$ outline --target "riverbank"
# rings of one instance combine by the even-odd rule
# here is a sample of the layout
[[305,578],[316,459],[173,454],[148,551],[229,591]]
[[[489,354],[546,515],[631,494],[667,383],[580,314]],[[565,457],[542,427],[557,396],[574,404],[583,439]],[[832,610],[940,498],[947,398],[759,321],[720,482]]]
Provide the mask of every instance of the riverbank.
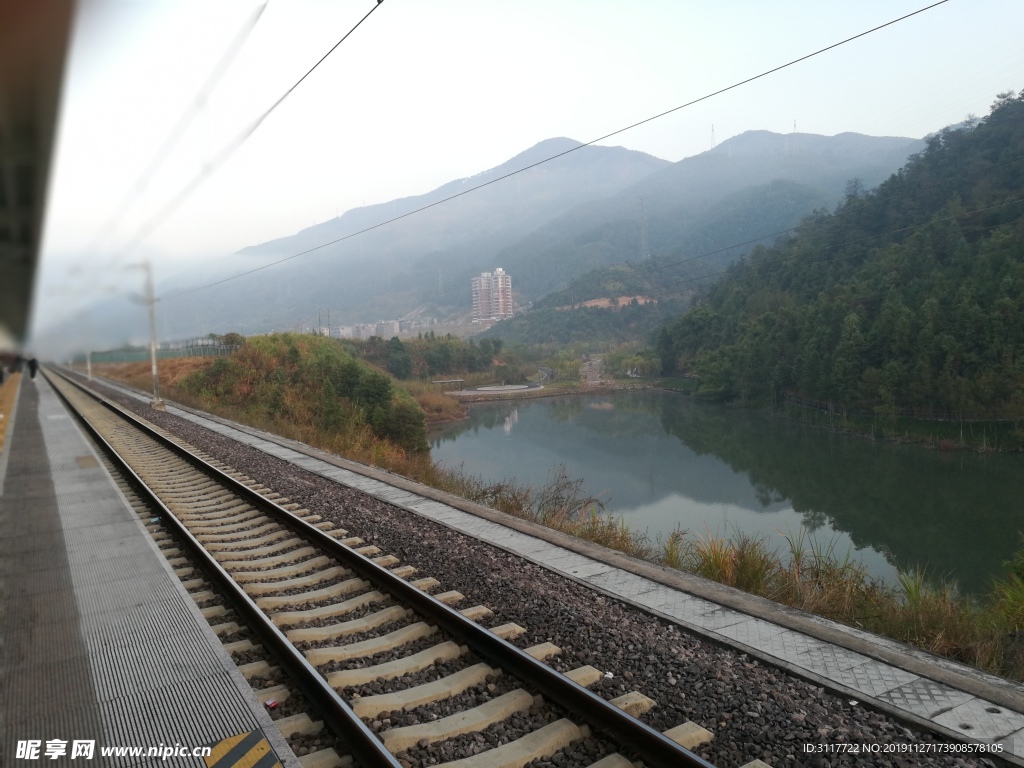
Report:
[[[400,450],[353,452],[340,449],[333,435],[305,425],[246,421],[248,414],[217,403],[198,403],[177,388],[170,371],[161,370],[163,396],[375,466],[379,467],[513,515],[628,554],[696,574],[781,603],[890,637],[1016,680],[1024,680],[1024,653],[1015,636],[1024,629],[1024,573],[1004,580],[987,597],[977,600],[959,595],[952,584],[930,584],[921,571],[903,575],[898,586],[890,587],[871,578],[862,567],[835,553],[832,548],[805,541],[799,535],[789,538],[788,552],[772,552],[765,540],[739,534],[731,537],[695,536],[679,530],[666,538],[652,540],[604,511],[600,501],[582,491],[582,480],[572,479],[562,467],[545,485],[533,486],[511,480],[490,481],[458,469],[440,467],[427,456],[409,454]],[[617,388],[550,392],[545,396],[622,391]],[[628,381],[627,389],[649,389],[643,384]]]
[[[921,419],[902,416],[873,415],[843,412],[819,403],[804,403],[790,398],[779,407],[773,408],[765,404],[726,403],[728,407],[753,410],[781,419],[817,428],[832,433],[901,445],[923,445],[943,452],[966,451],[981,453],[1024,453],[1024,422]],[[697,386],[696,380],[680,379],[658,379],[652,388],[693,397]]]
[[623,391],[631,391],[655,388],[650,384],[643,384],[631,381],[621,381],[606,380],[597,384],[565,383],[553,383],[540,388],[518,390],[502,392],[494,391],[460,391],[447,394],[458,397],[459,404],[467,404],[498,401],[536,399],[574,395],[597,395]]
[[913,444],[924,445],[940,451],[970,451],[978,453],[1019,453],[1024,451],[1024,424],[1010,421],[979,421],[929,420],[904,417],[871,417],[864,414],[844,414],[816,406],[787,402],[775,415],[837,433],[897,444]]

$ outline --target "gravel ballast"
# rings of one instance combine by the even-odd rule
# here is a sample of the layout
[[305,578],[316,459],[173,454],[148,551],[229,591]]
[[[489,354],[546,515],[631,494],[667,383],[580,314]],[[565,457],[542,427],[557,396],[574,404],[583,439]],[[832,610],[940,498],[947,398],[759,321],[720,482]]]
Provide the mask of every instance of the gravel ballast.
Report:
[[916,745],[946,741],[932,734],[912,732],[897,721],[742,654],[710,643],[675,625],[596,592],[523,559],[167,413],[156,410],[106,387],[104,395],[329,521],[418,569],[417,577],[432,576],[441,582],[436,591],[457,590],[467,597],[460,607],[484,604],[496,613],[488,625],[515,622],[528,631],[514,642],[521,647],[550,641],[563,650],[551,663],[562,671],[590,664],[608,675],[591,689],[608,699],[636,689],[658,703],[642,720],[661,731],[691,720],[713,732],[715,740],[694,750],[713,764],[725,768],[760,759],[770,765],[843,766],[987,766],[1003,764],[997,758],[946,754],[816,754],[805,751],[808,746],[846,744]]

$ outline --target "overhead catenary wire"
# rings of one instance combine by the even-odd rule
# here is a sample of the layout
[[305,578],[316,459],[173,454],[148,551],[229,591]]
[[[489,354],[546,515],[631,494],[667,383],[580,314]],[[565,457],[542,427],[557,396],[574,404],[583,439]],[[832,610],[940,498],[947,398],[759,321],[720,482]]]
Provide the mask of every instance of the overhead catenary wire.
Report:
[[[930,184],[918,187],[905,193],[875,200],[866,201],[856,207],[848,207],[831,215],[835,218],[861,212],[871,207],[906,198],[939,186],[986,173],[1021,161],[1020,157],[989,166],[969,173],[952,175]],[[743,241],[720,247],[713,250],[667,262],[652,262],[650,266],[638,265],[640,274],[650,274],[732,250],[794,232],[804,226],[804,221],[791,227]]]
[[119,204],[101,227],[88,251],[93,254],[114,230],[127,211],[148,187],[150,182],[195,119],[204,109],[212,93],[247,41],[269,2],[264,2],[256,8],[227,48],[144,169]]
[[[807,224],[803,221],[795,226],[724,246],[698,254],[671,261],[636,262],[632,269],[641,277],[650,277],[656,272],[689,263],[732,250],[798,231]],[[917,195],[927,190],[987,173],[1020,162],[1022,158],[1015,158],[1003,162],[990,165],[971,172],[954,174],[929,184],[917,187],[904,193],[866,201],[860,200],[860,205],[846,207],[830,216],[837,218],[854,213],[859,213],[872,207]],[[671,284],[681,281],[696,281],[724,275],[728,269],[704,275],[688,277],[680,276],[667,278]],[[650,294],[654,298],[673,295],[680,292],[663,292]],[[830,247],[839,247],[847,243],[841,243]]]
[[376,0],[372,8],[310,68],[257,118],[248,125],[223,147],[213,160],[205,164],[193,178],[173,196],[152,216],[143,223],[114,259],[115,263],[139,245],[169,217],[188,198],[236,152],[258,129],[269,116],[351,35],[378,9],[384,0]]
[[178,298],[253,274],[321,249],[367,233],[469,194],[579,150],[610,138],[774,74],[866,36],[926,12],[944,4],[950,0],[938,1],[842,40],[757,74],[621,128],[516,170],[400,215],[392,217],[382,222],[251,269],[189,289],[168,294],[165,299]]

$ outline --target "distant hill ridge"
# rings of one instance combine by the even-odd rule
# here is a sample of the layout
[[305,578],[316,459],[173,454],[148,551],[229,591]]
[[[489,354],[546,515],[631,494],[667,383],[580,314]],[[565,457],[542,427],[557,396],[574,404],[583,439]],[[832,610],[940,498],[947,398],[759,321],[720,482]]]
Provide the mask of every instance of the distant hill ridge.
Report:
[[[544,140],[497,166],[469,177],[454,180],[428,192],[349,210],[339,217],[304,229],[295,234],[241,249],[241,253],[255,255],[289,249],[308,239],[320,243],[343,236],[456,195],[470,188],[491,182],[490,186],[472,193],[472,197],[447,203],[448,210],[430,210],[417,214],[415,222],[398,222],[387,226],[391,230],[408,228],[428,230],[439,221],[462,219],[456,209],[465,204],[478,213],[496,214],[501,212],[487,209],[499,206],[512,206],[522,215],[525,207],[530,218],[549,218],[558,212],[558,208],[546,210],[546,216],[537,201],[529,199],[538,195],[550,204],[564,185],[577,183],[594,185],[588,190],[580,190],[584,197],[597,195],[643,177],[671,164],[647,154],[618,147],[591,147],[572,139],[561,137]],[[609,170],[619,170],[619,178],[607,178]],[[369,238],[387,238],[389,233],[372,233]],[[495,183],[500,178],[516,173],[515,178]],[[522,190],[525,181],[528,187],[548,187],[543,189]],[[572,204],[572,199],[563,202],[561,208]],[[453,233],[452,240],[459,240],[458,233]]]
[[[649,255],[667,258],[713,250],[793,226],[817,207],[832,207],[841,200],[848,181],[857,177],[866,188],[878,184],[924,146],[923,141],[896,137],[872,137],[849,132],[830,137],[807,134],[779,134],[766,131],[749,131],[721,143],[713,149],[681,161],[648,176],[608,198],[582,203],[531,233],[499,254],[503,267],[514,276],[519,275],[518,288],[533,299],[569,285],[571,281],[589,270],[639,260],[640,235],[639,199],[644,199],[647,215]],[[728,251],[713,262],[722,266],[753,246]]]
[[848,157],[869,156],[884,148],[902,150],[910,140],[903,137],[879,137],[853,132],[845,132],[830,136],[802,133],[781,134],[765,130],[750,130],[721,142],[707,154],[757,154],[768,155],[801,152]]
[[[638,259],[640,196],[646,201],[651,252],[662,255],[733,242],[733,228],[745,231],[794,223],[814,207],[835,205],[850,178],[860,177],[867,186],[878,183],[924,145],[917,140],[844,134],[833,137],[751,131],[723,142],[714,150],[674,163],[620,147],[586,146],[566,137],[548,139],[475,176],[454,180],[426,193],[347,211],[341,216],[291,235],[242,249],[240,256],[262,264],[335,240],[579,146],[570,153],[456,199],[254,275],[178,300],[179,311],[167,321],[170,337],[224,328],[252,333],[313,323],[312,307],[330,309],[335,323],[363,322],[403,316],[413,311],[441,318],[469,314],[469,277],[499,265],[511,274],[520,301],[538,299],[591,269]],[[755,190],[785,179],[792,194]],[[193,281],[182,278],[169,288],[188,286]],[[749,199],[729,197],[753,189]]]

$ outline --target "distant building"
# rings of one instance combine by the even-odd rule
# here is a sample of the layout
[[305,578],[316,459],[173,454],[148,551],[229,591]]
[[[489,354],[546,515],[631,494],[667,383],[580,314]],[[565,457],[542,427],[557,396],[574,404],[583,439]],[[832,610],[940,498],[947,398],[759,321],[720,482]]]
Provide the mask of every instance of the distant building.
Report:
[[513,308],[511,278],[502,268],[498,268],[492,273],[485,272],[471,279],[474,323],[484,320],[498,320],[512,316]]
[[348,338],[360,340],[365,340],[375,336],[387,339],[399,335],[401,326],[399,320],[388,320],[375,323],[365,324],[355,324],[351,326],[341,326],[337,327],[337,333],[340,338]]
[[399,334],[400,330],[400,323],[396,320],[390,320],[386,321],[381,321],[376,324],[374,335],[385,339],[389,339]]

